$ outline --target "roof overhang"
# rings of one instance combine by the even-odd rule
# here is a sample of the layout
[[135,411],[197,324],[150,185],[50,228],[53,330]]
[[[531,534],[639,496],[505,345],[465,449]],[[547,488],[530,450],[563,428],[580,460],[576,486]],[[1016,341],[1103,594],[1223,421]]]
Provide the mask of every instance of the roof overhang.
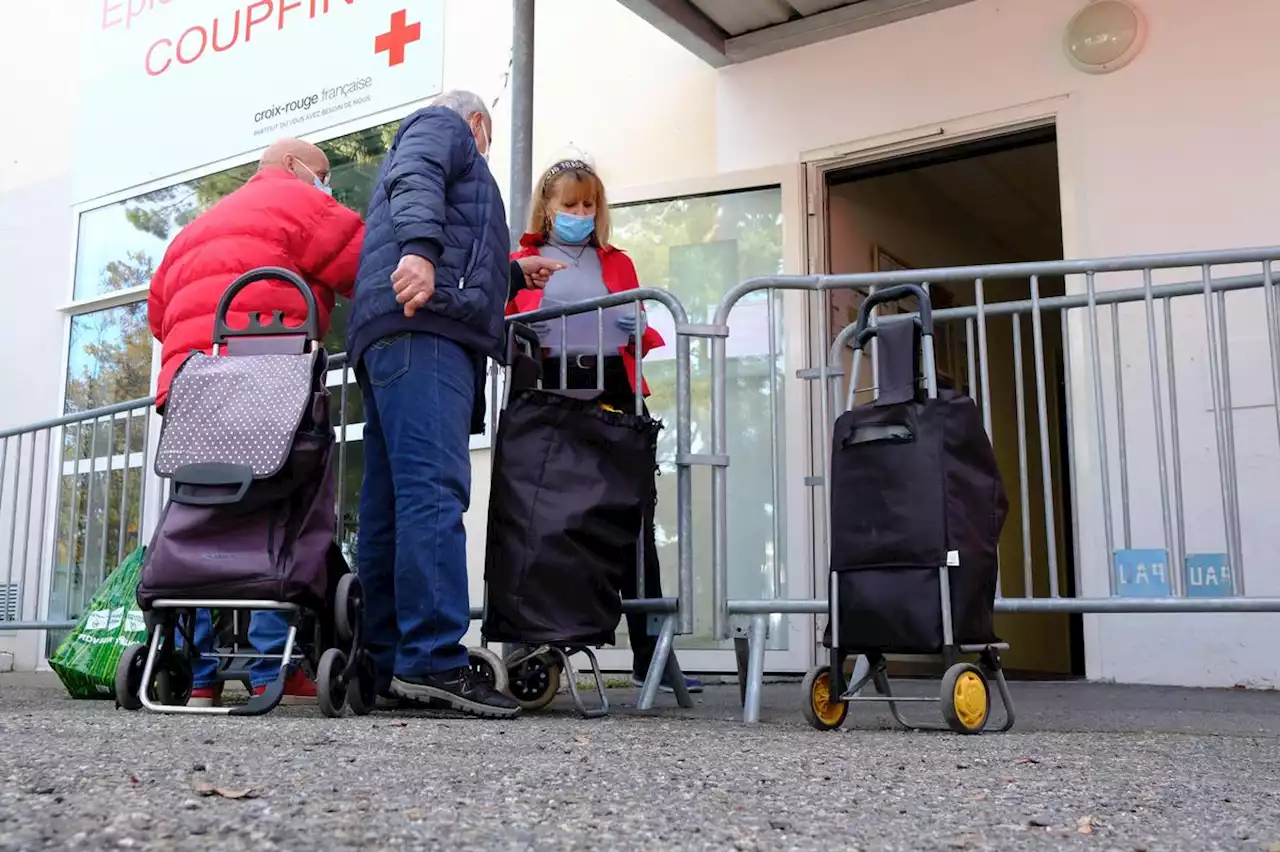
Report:
[[[885,25],[967,3],[973,0],[617,0],[623,5],[714,67],[724,67]],[[717,20],[728,21],[730,15],[735,24],[723,27]]]

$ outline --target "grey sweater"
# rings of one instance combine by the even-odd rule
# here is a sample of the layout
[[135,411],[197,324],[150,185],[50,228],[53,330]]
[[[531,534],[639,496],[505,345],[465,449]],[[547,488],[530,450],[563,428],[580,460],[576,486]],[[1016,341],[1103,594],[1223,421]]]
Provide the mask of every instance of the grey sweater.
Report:
[[[566,245],[553,237],[541,249],[543,257],[565,262],[566,268],[553,274],[546,285],[541,306],[548,308],[608,295],[603,279],[598,251],[591,245],[580,246]],[[597,311],[570,316],[563,322],[565,349],[569,355],[596,355],[599,338]],[[617,318],[634,310],[630,305],[605,309],[603,320],[603,352],[606,356],[618,354],[618,349],[627,344],[629,335],[617,326]],[[560,354],[562,337],[562,320],[548,320],[549,333],[541,341],[552,354]]]

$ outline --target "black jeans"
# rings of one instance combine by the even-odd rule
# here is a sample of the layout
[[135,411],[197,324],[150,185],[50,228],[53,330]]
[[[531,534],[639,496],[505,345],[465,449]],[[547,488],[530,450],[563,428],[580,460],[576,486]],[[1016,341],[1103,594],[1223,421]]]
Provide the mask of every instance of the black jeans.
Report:
[[[603,358],[603,403],[627,412],[635,412],[635,394],[620,356]],[[647,627],[647,615],[642,613],[628,613],[626,617],[631,645],[634,655],[633,672],[644,677],[655,650],[657,638],[649,634]],[[645,519],[644,536],[644,597],[649,598],[661,597],[661,572],[656,543],[653,511],[652,508]],[[567,356],[566,389],[593,389],[600,386],[597,360],[595,356]],[[543,388],[548,389],[562,389],[560,358],[550,355],[542,361]],[[621,592],[625,599],[637,598],[637,578],[635,569],[625,571]],[[654,498],[652,505],[656,506],[656,482]]]

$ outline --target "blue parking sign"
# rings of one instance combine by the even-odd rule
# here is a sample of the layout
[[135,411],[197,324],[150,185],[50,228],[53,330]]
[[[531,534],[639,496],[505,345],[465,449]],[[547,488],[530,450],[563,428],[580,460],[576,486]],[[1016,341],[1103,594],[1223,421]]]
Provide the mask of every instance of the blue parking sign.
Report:
[[1185,560],[1185,585],[1187,597],[1205,598],[1228,597],[1234,595],[1234,580],[1227,554],[1189,554]]
[[1117,597],[1136,597],[1140,598],[1167,597],[1171,595],[1171,589],[1167,551],[1150,549],[1146,550],[1119,550],[1114,553],[1115,593]]

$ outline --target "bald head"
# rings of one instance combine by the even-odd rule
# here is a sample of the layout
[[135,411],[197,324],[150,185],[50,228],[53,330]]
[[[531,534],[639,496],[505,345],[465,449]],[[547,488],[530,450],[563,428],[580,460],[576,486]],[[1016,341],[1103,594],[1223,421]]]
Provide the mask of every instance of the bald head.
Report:
[[274,168],[281,168],[292,173],[301,180],[307,183],[318,181],[327,185],[330,168],[327,157],[323,151],[313,144],[294,138],[285,138],[277,141],[267,148],[260,160],[259,169]]

